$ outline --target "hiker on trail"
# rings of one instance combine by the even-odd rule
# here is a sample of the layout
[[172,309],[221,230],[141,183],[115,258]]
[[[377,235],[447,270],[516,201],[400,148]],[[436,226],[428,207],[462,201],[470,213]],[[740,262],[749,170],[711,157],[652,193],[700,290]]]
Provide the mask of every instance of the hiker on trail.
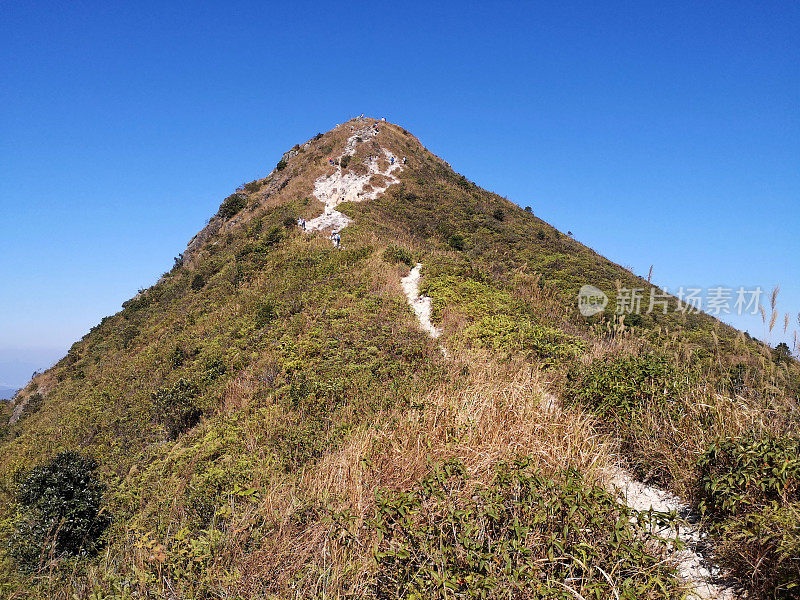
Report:
[[407,158],[405,157],[403,157],[402,162],[404,164],[408,163],[407,162]]
[[300,217],[299,219],[298,217],[297,223],[298,227],[305,229],[304,225],[304,221],[302,217]]
[[336,248],[338,248],[340,247],[341,237],[340,239],[340,234],[337,232],[335,235],[335,242]]
[[393,165],[394,163],[394,156],[390,157],[390,164]]

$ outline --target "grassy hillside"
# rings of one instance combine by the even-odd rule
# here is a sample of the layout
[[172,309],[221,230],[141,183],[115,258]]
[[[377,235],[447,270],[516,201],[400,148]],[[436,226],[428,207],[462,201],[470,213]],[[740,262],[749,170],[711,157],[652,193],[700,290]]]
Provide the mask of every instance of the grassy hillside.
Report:
[[[672,489],[704,509],[723,561],[756,597],[790,597],[799,579],[800,519],[797,398],[800,376],[797,363],[703,314],[655,313],[627,322],[601,316],[581,318],[574,299],[582,284],[592,283],[613,297],[617,285],[649,288],[643,281],[518,207],[459,176],[401,127],[383,123],[375,140],[359,143],[345,168],[352,173],[367,172],[363,161],[382,147],[407,160],[400,181],[376,200],[339,207],[355,221],[342,232],[342,249],[296,228],[297,217],[316,217],[324,208],[313,195],[314,180],[333,171],[354,123],[347,123],[288,152],[268,177],[245,185],[223,201],[218,213],[164,276],[73,345],[66,357],[23,389],[0,441],[1,536],[5,542],[0,589],[13,598],[254,598],[469,598],[677,598],[683,589],[646,522],[675,516],[632,514],[604,488],[604,469],[621,455],[634,472]],[[400,280],[417,261],[424,265],[423,292],[431,298],[444,352],[420,330],[400,288]],[[86,493],[82,512],[51,490],[67,482]],[[101,532],[65,526],[86,517],[105,524]]]

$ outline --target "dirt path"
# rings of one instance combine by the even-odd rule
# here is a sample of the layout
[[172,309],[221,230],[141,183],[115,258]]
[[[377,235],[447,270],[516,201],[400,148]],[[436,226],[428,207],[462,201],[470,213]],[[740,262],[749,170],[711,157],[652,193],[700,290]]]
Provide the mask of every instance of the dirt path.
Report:
[[415,267],[410,271],[409,275],[401,279],[401,284],[409,304],[413,310],[417,318],[422,329],[435,339],[441,335],[441,330],[435,327],[431,322],[430,318],[432,307],[432,302],[430,298],[426,296],[421,296],[419,292],[419,284],[421,277],[421,273],[422,263],[417,263]]
[[[696,597],[703,600],[736,600],[740,597],[730,588],[714,581],[718,579],[720,571],[704,554],[704,535],[697,524],[699,516],[694,513],[689,505],[676,495],[636,480],[624,469],[616,467],[608,475],[610,486],[619,491],[623,502],[629,507],[638,511],[644,511],[675,512],[680,520],[680,524],[675,534],[685,545],[684,549],[674,551],[672,557],[680,578],[691,585]],[[652,532],[660,537],[674,539],[673,531],[669,530]]]

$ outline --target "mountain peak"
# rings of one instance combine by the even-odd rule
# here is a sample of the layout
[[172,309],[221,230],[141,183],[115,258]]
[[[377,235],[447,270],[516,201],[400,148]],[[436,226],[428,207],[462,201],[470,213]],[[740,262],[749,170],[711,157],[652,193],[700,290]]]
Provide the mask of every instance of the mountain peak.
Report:
[[[715,494],[735,478],[725,469],[755,455],[744,481],[756,481],[761,465],[795,453],[796,403],[800,372],[795,361],[668,297],[663,311],[633,313],[614,300],[616,290],[655,288],[510,201],[477,186],[430,152],[404,128],[381,120],[358,117],[291,148],[266,177],[243,185],[227,198],[168,273],[74,343],[64,358],[21,390],[0,437],[0,474],[10,489],[22,482],[75,475],[99,510],[100,489],[108,490],[101,509],[119,523],[104,532],[76,515],[92,545],[58,538],[60,555],[48,533],[59,529],[33,509],[6,502],[2,535],[17,554],[1,567],[26,590],[39,564],[64,565],[65,597],[103,581],[134,581],[157,596],[306,597],[437,597],[444,580],[462,596],[513,597],[522,587],[560,594],[564,572],[581,573],[587,597],[677,597],[695,574],[711,586],[698,546],[701,530],[691,528],[688,554],[674,556],[632,510],[656,506],[692,510],[678,495],[706,483],[717,517],[734,533],[767,497],[732,514]],[[609,297],[604,312],[586,318],[577,310],[578,291],[588,285]],[[511,553],[507,561],[489,560],[474,539],[490,540]],[[635,475],[660,481],[674,496],[644,485]],[[103,579],[70,561],[93,560]],[[788,571],[776,554],[769,576]],[[678,563],[684,581],[665,565]],[[724,564],[736,572],[736,557]],[[617,463],[622,455],[633,473]]]

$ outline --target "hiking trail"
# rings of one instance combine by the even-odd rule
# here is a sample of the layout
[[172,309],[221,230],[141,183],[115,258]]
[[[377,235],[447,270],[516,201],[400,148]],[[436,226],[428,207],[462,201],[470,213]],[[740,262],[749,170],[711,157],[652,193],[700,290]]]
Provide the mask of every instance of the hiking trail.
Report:
[[411,270],[407,276],[401,279],[401,284],[409,304],[413,310],[422,329],[428,333],[432,339],[437,339],[441,334],[441,330],[433,325],[430,319],[432,307],[432,301],[429,297],[420,295],[419,290],[419,286],[421,275],[422,264],[418,263]]

